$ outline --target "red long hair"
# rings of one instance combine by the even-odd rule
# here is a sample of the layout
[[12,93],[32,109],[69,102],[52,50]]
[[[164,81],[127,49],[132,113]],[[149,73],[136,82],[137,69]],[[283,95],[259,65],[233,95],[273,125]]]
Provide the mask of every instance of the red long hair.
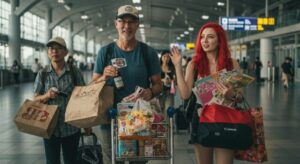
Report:
[[201,35],[204,29],[209,28],[211,28],[215,30],[217,35],[218,40],[218,44],[217,65],[217,70],[219,71],[225,68],[227,70],[231,70],[233,69],[233,65],[228,45],[226,34],[224,30],[219,24],[211,22],[209,22],[202,26],[198,33],[197,39],[196,41],[195,54],[193,58],[193,61],[195,65],[195,68],[200,76],[202,77],[210,75],[210,72],[208,60],[206,53],[203,50],[201,44]]

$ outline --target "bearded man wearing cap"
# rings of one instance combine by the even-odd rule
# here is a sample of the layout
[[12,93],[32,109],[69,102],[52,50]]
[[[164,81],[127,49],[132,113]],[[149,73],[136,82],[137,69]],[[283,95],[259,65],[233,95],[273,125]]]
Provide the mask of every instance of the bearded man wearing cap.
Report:
[[58,121],[53,133],[49,140],[44,138],[44,145],[46,157],[46,164],[57,164],[61,162],[60,154],[62,148],[63,159],[65,164],[77,164],[76,154],[79,142],[80,134],[80,129],[72,126],[64,122],[64,118],[66,107],[74,87],[76,85],[80,86],[85,85],[81,72],[75,67],[69,65],[65,62],[64,58],[68,53],[67,47],[64,39],[60,37],[54,37],[48,41],[47,46],[47,53],[51,64],[38,72],[34,85],[34,99],[43,103],[48,104],[54,105],[58,105],[59,115]]
[[[106,85],[111,85],[116,87],[114,93],[115,97],[114,107],[125,97],[135,92],[135,87],[139,86],[145,88],[141,94],[141,97],[145,100],[149,100],[155,96],[160,94],[162,89],[161,77],[160,76],[161,71],[157,52],[151,47],[137,40],[135,35],[139,26],[139,20],[138,11],[134,6],[128,5],[119,7],[115,22],[115,26],[118,33],[118,40],[108,45],[101,48],[96,58],[96,62],[94,67],[93,80],[98,81],[106,80]],[[100,139],[102,147],[104,164],[112,164],[111,153],[111,129],[110,125],[100,125]],[[117,88],[114,82],[114,77],[118,77],[120,76],[123,82],[123,87],[119,87]],[[121,65],[113,65],[112,62],[116,57]],[[144,162],[134,162],[137,163],[146,163]]]

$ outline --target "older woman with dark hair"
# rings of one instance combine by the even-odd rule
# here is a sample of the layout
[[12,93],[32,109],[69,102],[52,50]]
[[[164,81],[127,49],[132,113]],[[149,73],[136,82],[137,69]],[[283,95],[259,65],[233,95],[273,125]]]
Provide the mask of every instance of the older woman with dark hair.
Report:
[[[181,68],[181,62],[182,58],[177,47],[172,48],[170,57],[175,66],[176,73],[177,79],[177,83],[180,95],[182,99],[187,99],[191,96],[194,85],[194,78],[196,77],[199,79],[203,78],[223,69],[230,70],[239,69],[239,65],[236,60],[231,58],[226,36],[225,32],[221,26],[215,23],[206,23],[199,31],[196,42],[195,53],[192,59],[188,64],[185,75],[185,79],[183,72]],[[229,164],[233,163],[234,150],[221,148],[207,147],[202,146],[198,140],[197,136],[193,142],[195,145],[195,152],[198,163],[205,164],[213,164],[213,155],[215,151],[216,157],[215,161],[219,164]],[[235,92],[232,88],[218,84],[222,86],[217,87],[220,92],[226,99],[230,100],[234,97],[237,101],[241,101],[242,97],[240,92]],[[197,109],[199,111],[194,113],[196,114],[200,113],[201,109]],[[197,132],[197,128],[193,130]]]

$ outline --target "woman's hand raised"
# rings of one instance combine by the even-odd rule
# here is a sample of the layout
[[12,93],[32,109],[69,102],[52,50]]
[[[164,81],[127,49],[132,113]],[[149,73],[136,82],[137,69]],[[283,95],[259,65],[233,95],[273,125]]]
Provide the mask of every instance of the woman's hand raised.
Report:
[[182,59],[182,57],[178,49],[178,47],[173,47],[171,48],[171,52],[170,56],[171,60],[175,67],[181,67]]

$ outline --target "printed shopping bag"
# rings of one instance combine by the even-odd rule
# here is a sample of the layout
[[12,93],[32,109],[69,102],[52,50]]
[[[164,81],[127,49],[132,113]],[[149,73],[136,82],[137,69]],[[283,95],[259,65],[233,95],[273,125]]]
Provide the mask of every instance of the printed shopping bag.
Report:
[[110,124],[109,109],[113,104],[114,100],[113,93],[113,86],[105,86],[105,81],[97,83],[94,83],[87,86],[76,86],[73,91],[69,101],[67,107],[65,115],[65,122],[79,128],[85,128],[90,127],[101,124]]
[[235,159],[253,162],[263,162],[267,161],[267,155],[265,141],[264,132],[263,117],[263,113],[262,108],[258,107],[259,108],[252,108],[250,109],[251,117],[252,115],[254,121],[253,132],[253,144],[246,150],[239,150],[235,152]]
[[253,122],[250,115],[249,111],[241,111],[237,109],[224,106],[216,104],[212,104],[210,105],[205,105],[202,112],[200,116],[200,122],[198,130],[200,143],[204,146],[209,147],[215,147],[233,149],[246,149],[250,147],[253,143],[252,138],[252,128]]
[[46,138],[50,138],[54,130],[57,123],[58,117],[58,110],[57,105],[51,105],[43,104],[37,101],[25,100],[21,107],[17,113],[14,120],[17,127],[20,131],[30,134]]

